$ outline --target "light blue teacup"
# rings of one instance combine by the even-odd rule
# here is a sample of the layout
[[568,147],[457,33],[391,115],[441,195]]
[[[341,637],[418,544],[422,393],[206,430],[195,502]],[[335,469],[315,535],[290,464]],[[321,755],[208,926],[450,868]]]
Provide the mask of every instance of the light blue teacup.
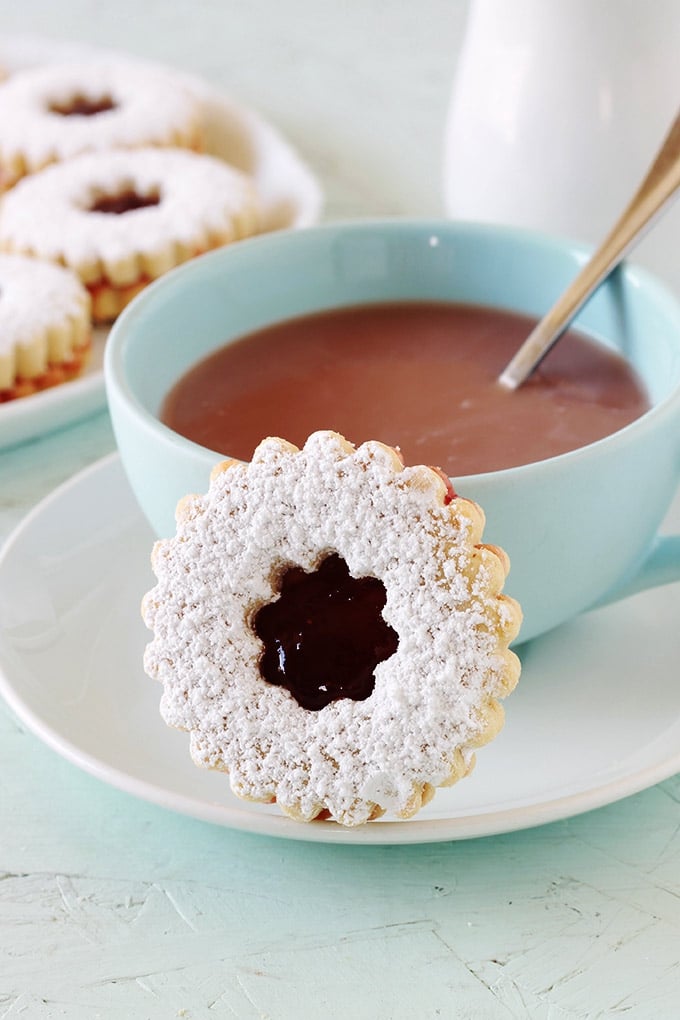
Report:
[[[451,300],[498,306],[540,316],[575,275],[588,253],[567,241],[505,228],[453,223],[394,220],[335,225],[263,236],[208,254],[167,275],[142,293],[116,322],[106,347],[105,372],[109,404],[122,460],[139,504],[159,536],[174,534],[174,507],[182,495],[207,490],[210,468],[222,457],[177,435],[157,420],[162,397],[188,367],[226,342],[276,321],[327,308],[395,300]],[[480,503],[487,515],[484,540],[505,547],[513,563],[507,590],[522,603],[525,616],[521,640],[533,638],[598,602],[680,577],[680,536],[658,537],[658,529],[677,487],[680,470],[680,306],[649,274],[625,267],[600,289],[576,323],[623,353],[646,382],[653,406],[644,416],[617,433],[578,450],[541,462],[502,471],[454,479],[456,490]]]

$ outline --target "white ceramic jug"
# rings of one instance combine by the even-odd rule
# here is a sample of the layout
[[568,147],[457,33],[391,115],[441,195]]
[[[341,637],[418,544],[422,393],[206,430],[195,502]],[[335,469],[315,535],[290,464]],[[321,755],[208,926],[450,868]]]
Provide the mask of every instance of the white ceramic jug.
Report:
[[[594,243],[601,240],[637,186],[680,106],[680,0],[471,0],[468,23],[453,88],[444,143],[444,206],[448,215],[458,218],[507,223],[560,233]],[[680,288],[680,208],[674,209],[639,248],[640,259]]]

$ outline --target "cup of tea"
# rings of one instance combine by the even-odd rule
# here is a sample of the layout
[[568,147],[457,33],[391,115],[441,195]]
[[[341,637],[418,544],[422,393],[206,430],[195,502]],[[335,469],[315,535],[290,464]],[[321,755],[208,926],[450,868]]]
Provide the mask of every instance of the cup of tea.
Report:
[[[334,429],[356,444],[375,438],[401,448],[407,462],[440,466],[452,480],[456,492],[479,503],[486,514],[485,541],[504,547],[512,563],[506,590],[523,605],[522,641],[532,638],[600,602],[680,577],[680,536],[659,536],[659,527],[677,489],[680,472],[680,305],[650,274],[624,265],[592,298],[574,325],[591,340],[561,340],[539,376],[515,393],[504,391],[497,406],[496,376],[523,337],[527,317],[539,318],[576,274],[588,254],[584,248],[562,239],[505,227],[434,221],[389,220],[337,224],[258,237],[198,258],[149,286],[115,323],[106,346],[105,374],[109,406],[122,462],[141,508],[159,537],[174,534],[174,508],[184,494],[207,491],[211,467],[228,455],[247,460],[258,440],[274,433],[301,446],[300,430]],[[212,439],[210,415],[228,426],[224,443]],[[604,420],[595,434],[583,430],[592,410]],[[227,397],[208,392],[219,379],[227,383]],[[473,367],[466,376],[459,360],[461,345]],[[610,403],[625,417],[609,417]]]

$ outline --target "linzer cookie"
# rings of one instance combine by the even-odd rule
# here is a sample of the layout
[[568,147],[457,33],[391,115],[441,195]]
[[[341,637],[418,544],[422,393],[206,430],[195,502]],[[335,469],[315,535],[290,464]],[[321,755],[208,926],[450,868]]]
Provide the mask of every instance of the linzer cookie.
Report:
[[18,256],[0,255],[0,403],[30,394],[76,377],[85,368],[90,348],[90,302],[88,292],[71,272],[52,264]]
[[175,73],[129,60],[105,58],[69,64],[55,63],[18,72],[0,86],[0,174],[4,187],[10,187],[25,175],[87,151],[158,146],[202,148],[203,111],[201,102]]
[[177,149],[146,149],[86,154],[49,167],[20,181],[4,198],[0,207],[0,249],[51,259],[74,270],[91,292],[94,322],[112,321],[142,288],[153,279],[194,256],[257,232],[260,226],[260,207],[252,179],[215,157]]
[[455,495],[448,480],[436,468],[404,466],[396,450],[373,441],[356,449],[335,432],[316,432],[301,450],[280,439],[264,439],[249,464],[227,460],[214,470],[207,495],[186,497],[177,508],[177,535],[157,543],[151,558],[158,583],[144,598],[143,617],[155,634],[145,653],[145,670],[164,685],[160,711],[167,724],[190,732],[191,755],[196,765],[228,772],[233,792],[248,800],[277,803],[283,812],[301,822],[323,817],[352,827],[390,812],[407,819],[432,797],[436,787],[452,784],[472,769],[475,749],[495,736],[504,721],[500,700],[515,687],[520,663],[508,646],[518,632],[521,616],[518,603],[501,593],[509,562],[500,549],[480,543],[485,516],[477,505]]

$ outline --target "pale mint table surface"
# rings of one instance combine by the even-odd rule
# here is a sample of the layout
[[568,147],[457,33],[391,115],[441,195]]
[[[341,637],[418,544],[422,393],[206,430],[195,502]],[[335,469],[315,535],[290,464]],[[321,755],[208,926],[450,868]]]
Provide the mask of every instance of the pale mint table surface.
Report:
[[[680,1017],[680,776],[590,814],[516,834],[418,847],[327,846],[252,836],[205,824],[144,804],[83,774],[44,746],[0,706],[0,1020],[7,1018],[265,1018],[534,1018],[548,1020],[589,1017],[671,1018]],[[0,32],[37,33],[122,47],[202,73],[275,121],[307,157],[327,190],[327,217],[380,214],[430,214],[438,212],[441,129],[466,8],[455,0],[333,3],[328,0],[212,0],[22,1],[0,0]],[[54,486],[114,448],[107,416],[103,413],[68,429],[0,454],[0,540]]]

